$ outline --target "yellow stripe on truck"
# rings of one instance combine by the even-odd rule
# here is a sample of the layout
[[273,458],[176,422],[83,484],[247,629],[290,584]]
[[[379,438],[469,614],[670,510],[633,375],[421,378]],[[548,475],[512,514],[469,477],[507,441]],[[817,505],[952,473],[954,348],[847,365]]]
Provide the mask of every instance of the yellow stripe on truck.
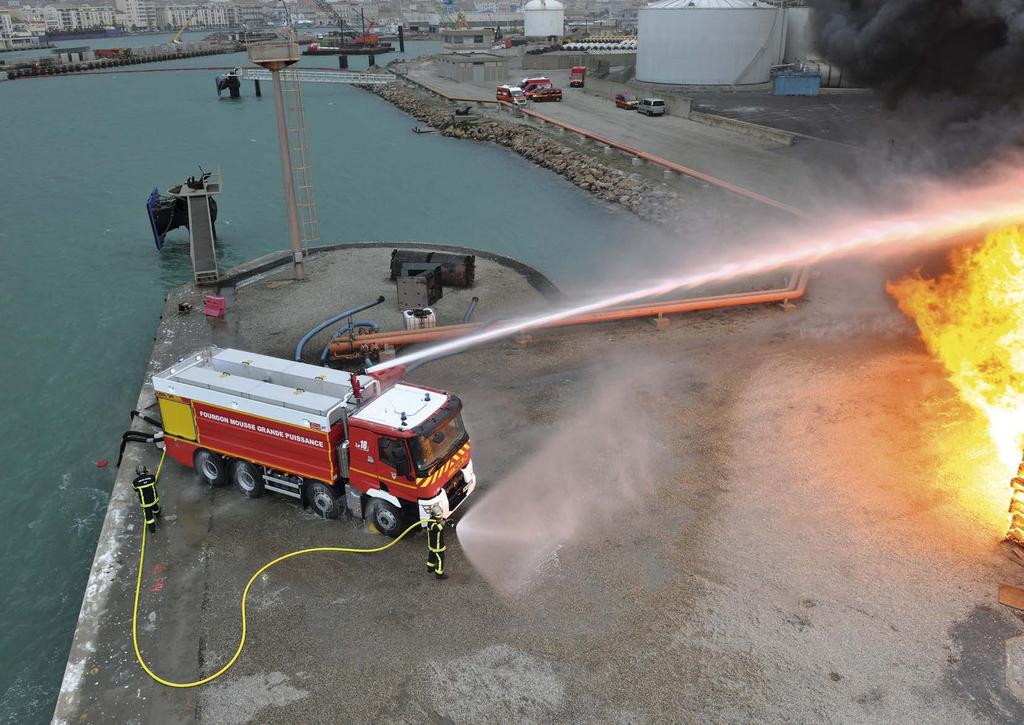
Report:
[[433,483],[440,477],[446,476],[454,468],[463,468],[464,458],[471,444],[467,442],[452,458],[433,474],[424,479],[419,479],[421,488],[427,487]]

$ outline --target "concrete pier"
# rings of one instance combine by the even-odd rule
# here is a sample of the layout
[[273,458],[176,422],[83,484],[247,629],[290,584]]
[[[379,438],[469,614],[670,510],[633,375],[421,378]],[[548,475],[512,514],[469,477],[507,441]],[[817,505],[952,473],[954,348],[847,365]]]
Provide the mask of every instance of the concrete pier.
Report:
[[[236,577],[228,576],[223,590],[214,582],[225,574],[222,564],[240,575],[274,548],[296,548],[324,538],[354,546],[380,545],[381,537],[353,521],[323,522],[295,503],[273,497],[248,502],[231,489],[205,490],[194,482],[194,474],[168,460],[159,482],[164,524],[150,541],[141,607],[142,649],[153,668],[170,679],[190,679],[238,631]],[[391,248],[431,249],[429,244],[373,243],[314,249],[307,261],[311,279],[299,284],[290,279],[290,253],[284,252],[262,258],[222,275],[218,292],[228,300],[224,320],[203,317],[203,296],[215,291],[186,284],[167,296],[146,377],[192,351],[210,345],[233,346],[291,359],[296,340],[309,328],[345,308],[383,293],[389,300],[372,314],[387,329],[402,329],[402,317],[396,306],[394,282],[387,282]],[[139,542],[138,503],[130,484],[137,462],[156,466],[156,450],[129,446],[115,484],[90,577],[54,718],[59,723],[105,720],[155,722],[245,722],[210,702],[218,689],[169,691],[148,678],[136,664],[131,643],[131,608]],[[472,297],[480,297],[478,315],[494,316],[541,308],[561,298],[559,290],[539,272],[502,256],[467,250],[476,254],[477,284],[471,289],[446,288],[443,299],[434,307],[440,325],[460,322]],[[419,574],[422,540],[416,539],[379,560],[322,562],[360,575],[369,584],[377,567],[396,567]],[[250,528],[262,537],[238,559],[222,534],[235,536]],[[306,346],[307,359],[314,362],[330,334],[327,330]],[[147,411],[156,403],[147,380],[139,394],[138,409]],[[338,608],[324,600],[322,615]],[[192,305],[192,313],[180,314],[180,304]],[[412,587],[407,596],[423,596],[420,588]],[[241,711],[249,706],[229,695]],[[492,416],[479,403],[481,419]],[[438,249],[461,251],[455,245]],[[132,696],[124,698],[126,682]],[[224,641],[214,631],[223,628]],[[210,496],[230,494],[216,501]],[[254,715],[265,705],[255,704]]]
[[0,74],[4,74],[9,80],[42,76],[63,75],[93,72],[131,65],[180,60],[184,58],[199,57],[241,52],[245,47],[240,45],[214,45],[206,43],[192,43],[177,46],[170,50],[154,47],[127,48],[124,55],[116,57],[104,57],[91,60],[45,65],[39,65],[31,60],[12,64],[0,68]]
[[[778,721],[915,721],[924,711],[948,722],[1021,722],[1019,617],[995,601],[998,583],[1020,581],[1020,561],[1002,541],[1006,514],[962,494],[977,476],[980,454],[959,461],[950,450],[985,451],[984,432],[953,396],[944,373],[909,332],[879,336],[874,331],[904,329],[872,265],[850,262],[817,271],[807,298],[790,313],[773,306],[694,314],[659,328],[643,320],[531,334],[526,346],[509,339],[422,366],[409,379],[460,395],[480,488],[469,510],[492,511],[469,531],[493,533],[513,559],[532,554],[525,581],[465,549],[469,534],[450,535],[446,583],[426,577],[424,540],[419,535],[375,556],[312,555],[286,562],[260,576],[250,593],[247,647],[227,674],[203,688],[170,689],[152,682],[136,664],[130,638],[139,537],[139,511],[129,482],[135,463],[157,464],[154,449],[131,448],[113,491],[54,719],[58,722],[261,723],[332,722]],[[159,483],[164,524],[150,540],[140,603],[139,647],[159,675],[183,683],[219,670],[238,646],[240,590],[258,566],[285,553],[310,546],[372,546],[384,543],[359,520],[323,521],[282,497],[248,500],[231,488],[206,489],[191,472],[169,461]],[[391,243],[318,250],[308,261],[309,282],[291,281],[287,252],[258,260],[221,281],[228,311],[223,321],[177,312],[180,302],[201,308],[201,294],[188,285],[169,294],[147,373],[205,345],[234,346],[287,358],[301,334],[324,318],[385,292],[379,320],[397,328],[393,286],[385,280]],[[550,307],[559,294],[541,274],[506,259],[478,254],[476,288],[446,291],[436,310],[442,323],[460,321],[471,296],[480,296],[479,321]],[[152,392],[144,384],[138,406],[152,406]],[[313,357],[327,333],[307,348]],[[743,282],[762,289],[769,279]]]

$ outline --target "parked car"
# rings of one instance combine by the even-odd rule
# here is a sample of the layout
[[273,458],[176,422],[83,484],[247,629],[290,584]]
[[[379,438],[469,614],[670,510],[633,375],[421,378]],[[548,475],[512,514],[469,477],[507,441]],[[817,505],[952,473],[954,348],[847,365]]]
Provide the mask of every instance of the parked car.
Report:
[[497,86],[496,93],[496,100],[502,102],[508,103],[516,106],[525,105],[527,101],[527,97],[523,91],[517,87],[506,85]]
[[555,101],[560,102],[562,99],[562,93],[561,89],[554,87],[548,86],[534,89],[529,95],[530,100],[537,102]]
[[634,94],[626,92],[621,92],[616,94],[615,99],[615,107],[630,110],[636,110],[640,102]]
[[547,84],[531,85],[526,86],[523,90],[525,94],[528,99],[532,100],[535,93],[539,90],[548,89],[554,87],[549,83],[545,83]]
[[637,108],[638,112],[651,116],[660,116],[665,114],[665,104],[664,100],[656,98],[643,98],[639,103]]

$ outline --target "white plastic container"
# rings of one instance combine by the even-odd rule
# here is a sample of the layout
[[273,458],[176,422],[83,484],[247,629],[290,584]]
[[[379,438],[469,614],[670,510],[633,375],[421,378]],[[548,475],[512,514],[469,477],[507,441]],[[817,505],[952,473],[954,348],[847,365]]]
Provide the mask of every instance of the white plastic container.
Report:
[[403,311],[404,326],[406,330],[411,330],[429,328],[433,328],[437,326],[436,314],[432,308],[427,307],[419,309],[408,309]]

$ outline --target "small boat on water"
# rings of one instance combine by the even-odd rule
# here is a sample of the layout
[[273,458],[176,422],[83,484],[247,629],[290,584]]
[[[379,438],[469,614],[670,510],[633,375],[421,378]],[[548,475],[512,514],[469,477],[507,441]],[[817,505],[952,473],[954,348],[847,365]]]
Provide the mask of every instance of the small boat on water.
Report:
[[412,132],[419,134],[427,134],[436,132],[436,129],[430,128],[425,128],[417,126],[412,128]]

